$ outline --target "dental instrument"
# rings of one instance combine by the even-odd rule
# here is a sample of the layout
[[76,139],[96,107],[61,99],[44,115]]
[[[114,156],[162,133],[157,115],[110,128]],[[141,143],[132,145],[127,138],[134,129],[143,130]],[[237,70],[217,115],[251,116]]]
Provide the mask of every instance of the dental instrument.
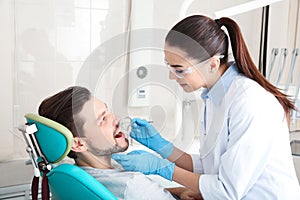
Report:
[[[120,131],[124,133],[127,139],[128,137],[129,139],[130,132],[131,130],[132,118],[128,116],[121,118],[118,123],[119,128],[120,126]],[[153,123],[153,121],[146,121],[149,123]]]
[[269,69],[269,72],[267,76],[267,79],[270,80],[270,78],[273,68],[276,58],[277,54],[278,56],[278,50],[279,52],[278,48],[273,48],[271,52],[271,56],[268,69]]
[[[294,99],[295,97],[294,102],[294,106],[295,104],[296,108],[299,103],[299,97],[300,81],[300,71],[297,78],[298,78],[298,83],[295,89],[295,94]],[[292,109],[291,118],[292,118],[291,120],[292,124],[294,124],[297,117],[297,112],[299,111],[293,110]],[[296,56],[298,55],[298,51],[297,50]],[[296,61],[296,58],[295,59]]]
[[275,80],[275,84],[277,87],[281,78],[281,76],[283,72],[285,65],[287,54],[287,48],[283,48],[282,47],[281,52],[279,59],[278,68],[277,76]]
[[288,93],[289,87],[292,79],[293,73],[295,67],[296,59],[298,55],[298,48],[294,48],[296,49],[293,49],[292,56],[291,64],[287,80],[285,88],[285,92]]
[[132,121],[131,131],[130,134],[131,138],[143,145],[147,145],[148,148],[156,152],[161,155],[162,158],[168,158],[172,153],[174,149],[174,144],[169,141],[163,138],[155,128],[147,121],[142,119],[136,118],[135,117]]

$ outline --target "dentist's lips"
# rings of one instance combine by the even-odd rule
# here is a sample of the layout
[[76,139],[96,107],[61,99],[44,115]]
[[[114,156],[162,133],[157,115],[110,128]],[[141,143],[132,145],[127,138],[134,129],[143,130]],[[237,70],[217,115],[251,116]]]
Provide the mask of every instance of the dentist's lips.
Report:
[[185,87],[189,85],[187,84],[180,84],[181,87]]

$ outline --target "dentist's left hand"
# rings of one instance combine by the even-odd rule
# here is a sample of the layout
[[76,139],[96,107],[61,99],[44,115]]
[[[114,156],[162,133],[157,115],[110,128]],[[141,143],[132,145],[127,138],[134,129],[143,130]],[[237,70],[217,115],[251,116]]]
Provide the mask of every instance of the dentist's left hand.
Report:
[[175,164],[165,159],[162,159],[148,152],[140,150],[136,150],[131,152],[126,155],[127,154],[114,154],[113,153],[112,158],[122,165],[125,170],[130,171],[135,171],[140,172],[146,175],[152,174],[156,174],[161,176],[171,181],[172,181],[172,178],[174,171]]
[[162,156],[162,158],[168,158],[172,153],[174,149],[174,145],[170,142],[163,138],[155,128],[149,123],[145,120],[137,118],[134,118],[131,125],[132,129],[130,133],[131,138],[132,138],[139,142],[145,146],[151,149]]

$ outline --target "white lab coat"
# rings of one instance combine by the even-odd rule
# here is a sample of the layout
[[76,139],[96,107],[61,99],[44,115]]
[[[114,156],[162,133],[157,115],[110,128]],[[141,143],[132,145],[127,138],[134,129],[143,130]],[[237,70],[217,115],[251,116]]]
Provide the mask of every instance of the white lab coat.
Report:
[[295,199],[300,199],[300,189],[293,164],[293,160],[289,143],[289,132],[283,108],[276,98],[251,79],[239,74],[234,63],[223,75],[219,81],[209,90],[203,92],[202,97],[205,103],[201,120],[200,155],[192,155],[194,171],[201,174],[199,181],[199,188],[204,199],[232,199],[249,199],[262,200],[286,199],[290,200]]

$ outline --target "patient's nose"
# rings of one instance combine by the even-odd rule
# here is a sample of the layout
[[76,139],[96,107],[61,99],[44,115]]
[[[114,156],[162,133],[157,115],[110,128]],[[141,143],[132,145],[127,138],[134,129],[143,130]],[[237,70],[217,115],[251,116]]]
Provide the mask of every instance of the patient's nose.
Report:
[[120,117],[112,113],[111,114],[113,120],[112,123],[113,121],[113,126],[117,126],[117,128],[120,120]]

